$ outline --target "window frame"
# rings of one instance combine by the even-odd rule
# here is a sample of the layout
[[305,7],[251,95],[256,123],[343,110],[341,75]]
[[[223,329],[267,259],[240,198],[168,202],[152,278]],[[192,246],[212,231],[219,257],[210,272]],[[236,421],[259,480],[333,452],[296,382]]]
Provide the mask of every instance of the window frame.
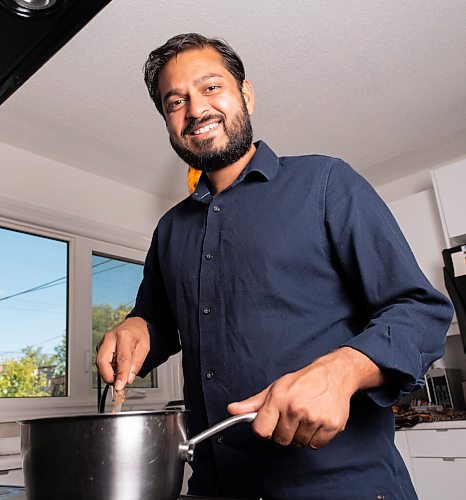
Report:
[[[54,415],[60,415],[80,413],[94,413],[97,409],[97,392],[92,386],[92,255],[96,253],[143,264],[147,250],[149,238],[134,238],[134,235],[122,228],[117,238],[111,236],[117,234],[111,228],[107,231],[102,227],[89,223],[87,235],[74,233],[46,226],[12,219],[0,216],[0,227],[60,240],[68,243],[68,279],[67,358],[68,374],[67,379],[68,389],[67,396],[55,397],[51,396],[34,398],[0,398],[0,422]],[[129,411],[161,408],[170,400],[182,399],[181,354],[172,357],[165,363],[157,368],[158,388],[146,388],[128,389],[124,409]],[[100,239],[94,237],[99,233]]]

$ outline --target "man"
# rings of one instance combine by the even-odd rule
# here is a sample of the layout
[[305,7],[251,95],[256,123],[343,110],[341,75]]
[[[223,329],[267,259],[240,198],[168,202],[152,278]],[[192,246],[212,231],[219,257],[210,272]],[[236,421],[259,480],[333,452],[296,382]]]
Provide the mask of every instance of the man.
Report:
[[416,499],[405,467],[393,443],[394,429],[391,406],[401,394],[417,388],[430,364],[443,354],[444,336],[453,312],[446,298],[433,289],[419,269],[391,214],[370,186],[342,160],[321,156],[277,157],[264,142],[253,143],[250,119],[254,109],[254,94],[238,55],[225,43],[195,34],[178,35],[151,53],[146,63],[145,80],[155,105],[164,118],[172,147],[186,163],[204,172],[194,193],[163,216],[155,231],[134,309],[126,320],[105,335],[96,362],[105,381],[113,382],[112,353],[117,352],[116,390],[133,381],[136,374],[144,375],[182,348],[186,405],[190,410],[190,434],[197,433],[232,414],[259,411],[252,425],[238,426],[196,449],[189,493],[201,495],[278,499]]

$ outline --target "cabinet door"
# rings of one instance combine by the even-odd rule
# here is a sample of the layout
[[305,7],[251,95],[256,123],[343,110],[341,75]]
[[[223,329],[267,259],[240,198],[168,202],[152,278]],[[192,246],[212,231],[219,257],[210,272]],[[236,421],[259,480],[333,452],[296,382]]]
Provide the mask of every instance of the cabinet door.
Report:
[[433,190],[426,190],[390,203],[389,207],[397,221],[415,256],[420,267],[435,288],[445,294],[447,293],[445,287],[443,277],[443,262],[441,253],[446,244],[444,238],[439,214]]
[[446,458],[462,458],[466,459],[466,429],[442,429],[420,430],[413,429],[406,431],[407,441],[411,457]]
[[438,203],[443,216],[443,220],[447,237],[451,240],[452,246],[466,242],[466,222],[465,209],[466,187],[466,160],[462,160],[432,171],[432,176]]
[[416,490],[420,500],[464,500],[466,497],[466,458],[412,458],[412,463],[415,479],[416,477]]

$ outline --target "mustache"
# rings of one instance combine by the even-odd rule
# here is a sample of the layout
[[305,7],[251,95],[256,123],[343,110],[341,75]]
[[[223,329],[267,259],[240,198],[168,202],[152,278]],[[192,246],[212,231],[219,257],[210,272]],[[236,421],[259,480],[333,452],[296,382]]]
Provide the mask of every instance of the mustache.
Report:
[[191,118],[190,120],[182,132],[182,137],[192,133],[196,129],[203,125],[203,124],[213,120],[216,121],[223,122],[223,117],[220,115],[210,115],[197,119]]

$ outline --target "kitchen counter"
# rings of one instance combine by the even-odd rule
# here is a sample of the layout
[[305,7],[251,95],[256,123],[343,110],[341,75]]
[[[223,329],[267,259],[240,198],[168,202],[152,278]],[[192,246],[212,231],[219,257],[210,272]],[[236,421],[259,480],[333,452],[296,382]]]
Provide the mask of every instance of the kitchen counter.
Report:
[[399,429],[402,430],[429,430],[452,429],[466,429],[466,420],[452,420],[448,421],[426,422],[419,423],[407,429]]
[[[393,408],[395,419],[395,426],[396,430],[400,430],[413,428],[422,429],[438,429],[455,428],[460,429],[466,427],[466,411],[447,408],[440,406],[421,406],[399,407],[396,404]],[[435,427],[426,427],[433,425]]]

